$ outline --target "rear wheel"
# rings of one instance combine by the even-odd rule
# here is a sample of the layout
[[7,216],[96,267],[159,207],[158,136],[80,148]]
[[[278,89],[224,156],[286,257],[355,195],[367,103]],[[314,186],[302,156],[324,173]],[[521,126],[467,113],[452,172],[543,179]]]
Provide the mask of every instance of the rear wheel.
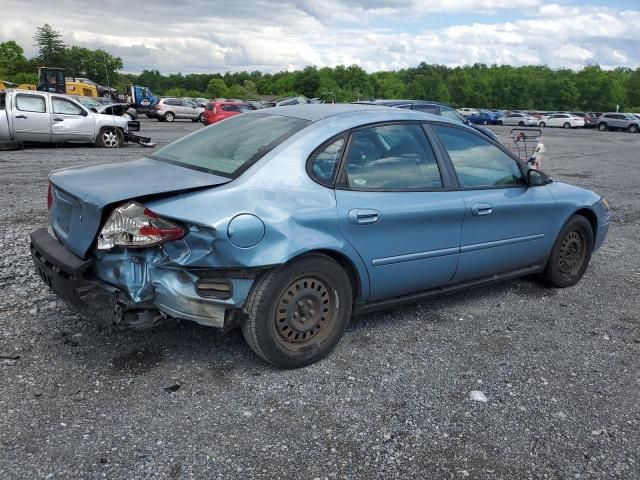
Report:
[[521,121],[517,124],[520,126],[525,126],[525,125],[524,121]]
[[502,126],[504,124],[502,120],[498,120],[497,123],[498,125]]
[[598,129],[601,131],[606,131],[607,129],[608,128],[606,123],[601,123],[598,125]]
[[175,121],[175,117],[174,113],[170,112],[166,112],[163,117],[164,121],[171,122]]
[[488,125],[488,121],[487,120],[483,120],[482,123],[484,125]]
[[202,120],[202,114],[201,114],[196,118],[195,118],[191,120],[195,123],[196,122],[201,122]]
[[582,277],[589,263],[593,248],[593,233],[592,226],[586,218],[580,215],[574,215],[567,222],[559,234],[542,275],[543,280],[550,286],[561,288],[575,285]]
[[545,128],[546,127],[546,123],[543,121],[539,123],[539,127],[541,128]]
[[101,130],[96,141],[97,146],[104,148],[116,148],[124,146],[124,136],[123,132],[119,128],[113,127],[106,127]]
[[264,273],[257,279],[247,300],[245,310],[248,318],[242,327],[243,336],[254,352],[267,361],[282,368],[297,368],[317,362],[325,356],[336,346],[347,327],[351,313],[352,293],[350,281],[344,269],[329,257],[318,254],[304,256],[291,263]]
[[565,129],[567,129],[571,128],[571,126],[569,122],[565,122],[563,125],[564,130]]
[[629,132],[632,133],[637,133],[638,131],[638,126],[636,125],[630,125],[629,128]]

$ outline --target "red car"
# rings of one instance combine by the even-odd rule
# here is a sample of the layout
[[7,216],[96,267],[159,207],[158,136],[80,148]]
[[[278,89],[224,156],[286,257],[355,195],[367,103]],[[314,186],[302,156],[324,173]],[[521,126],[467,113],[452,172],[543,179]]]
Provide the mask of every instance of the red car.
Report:
[[244,103],[236,102],[227,102],[221,101],[219,102],[208,102],[206,105],[205,110],[202,116],[202,123],[205,125],[209,125],[229,117],[248,111],[252,110],[250,106]]

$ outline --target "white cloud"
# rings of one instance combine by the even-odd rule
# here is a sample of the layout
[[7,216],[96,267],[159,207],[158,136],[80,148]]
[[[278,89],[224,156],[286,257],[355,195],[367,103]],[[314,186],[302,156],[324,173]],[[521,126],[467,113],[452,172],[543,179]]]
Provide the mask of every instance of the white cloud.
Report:
[[[100,46],[123,58],[126,72],[157,69],[163,72],[202,72],[248,70],[274,71],[299,68],[312,64],[319,66],[356,63],[369,71],[405,68],[422,62],[461,66],[478,62],[489,64],[546,64],[556,67],[580,68],[586,63],[598,62],[606,69],[621,65],[636,68],[640,63],[640,10],[619,10],[604,7],[546,4],[541,0],[290,0],[286,3],[255,0],[231,3],[200,0],[175,1],[162,0],[128,17],[131,6],[123,0],[114,0],[102,3],[84,2],[81,10],[70,0],[59,0],[55,6],[43,0],[31,0],[29,19],[23,15],[24,3],[14,0],[4,0],[3,18],[10,20],[0,22],[0,40],[16,39],[32,56],[35,52],[31,37],[37,25],[47,22],[64,33],[67,43],[80,44],[94,48]],[[475,22],[413,32],[406,31],[404,19],[412,19],[412,29],[423,18],[435,19],[438,12],[475,14]],[[521,18],[508,22],[497,22],[491,14],[505,11],[519,14]]]

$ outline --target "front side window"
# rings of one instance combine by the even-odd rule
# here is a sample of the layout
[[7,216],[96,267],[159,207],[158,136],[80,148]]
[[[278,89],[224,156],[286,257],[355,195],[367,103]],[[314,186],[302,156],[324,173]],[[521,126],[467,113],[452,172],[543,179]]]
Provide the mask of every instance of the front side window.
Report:
[[356,131],[352,134],[349,151],[346,158],[346,180],[349,187],[355,190],[429,190],[442,188],[442,182],[438,165],[433,151],[421,126],[417,124],[393,124],[366,128]]
[[251,165],[287,139],[310,124],[307,120],[283,116],[257,113],[249,115],[237,115],[187,136],[170,144],[154,153],[151,158],[232,178],[238,176]]
[[45,98],[38,95],[34,95],[18,94],[16,97],[16,108],[21,111],[28,112],[42,113],[46,113],[46,109]]
[[490,187],[524,185],[524,178],[516,161],[496,146],[472,132],[450,126],[436,125],[434,129],[442,142],[452,162],[460,185],[464,188],[482,188]]
[[52,107],[53,113],[57,114],[76,115],[81,115],[83,111],[79,106],[67,100],[55,97],[52,100]]
[[460,123],[464,123],[465,119],[452,109],[445,107],[440,107],[441,112],[441,116],[457,122]]
[[340,137],[329,144],[314,154],[310,161],[310,173],[313,179],[326,186],[330,186],[333,182],[340,159],[345,143],[345,137]]

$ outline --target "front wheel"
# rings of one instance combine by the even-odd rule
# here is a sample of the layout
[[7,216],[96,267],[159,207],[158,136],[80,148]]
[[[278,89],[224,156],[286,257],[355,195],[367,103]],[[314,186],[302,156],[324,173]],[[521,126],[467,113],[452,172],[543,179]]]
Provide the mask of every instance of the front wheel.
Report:
[[522,121],[521,121],[517,124],[520,126],[525,126],[525,123]]
[[498,120],[497,123],[497,124],[501,126],[505,124],[504,123],[502,120]]
[[630,133],[637,133],[638,131],[638,126],[634,125],[630,125],[628,130],[629,130]]
[[281,368],[298,368],[317,362],[333,350],[346,330],[351,313],[352,301],[352,292],[350,280],[343,268],[329,257],[318,253],[302,257],[290,263],[264,273],[257,279],[248,297],[245,308],[247,319],[242,326],[243,336],[253,351],[267,361]]
[[566,129],[570,129],[571,127],[571,126],[569,122],[565,122],[563,125],[563,128]]
[[175,115],[171,112],[166,112],[163,117],[165,122],[173,122],[175,119]]
[[607,129],[607,125],[606,123],[602,123],[598,125],[599,132],[600,131],[606,131]]
[[541,128],[545,128],[546,127],[546,123],[543,121],[539,123],[539,127]]
[[559,234],[542,275],[543,280],[550,286],[561,288],[575,285],[582,277],[589,263],[593,248],[593,233],[592,226],[586,218],[580,215],[574,215],[567,222]]
[[119,129],[114,127],[106,127],[101,130],[96,140],[97,146],[104,148],[118,148],[124,146],[124,136],[123,131]]

